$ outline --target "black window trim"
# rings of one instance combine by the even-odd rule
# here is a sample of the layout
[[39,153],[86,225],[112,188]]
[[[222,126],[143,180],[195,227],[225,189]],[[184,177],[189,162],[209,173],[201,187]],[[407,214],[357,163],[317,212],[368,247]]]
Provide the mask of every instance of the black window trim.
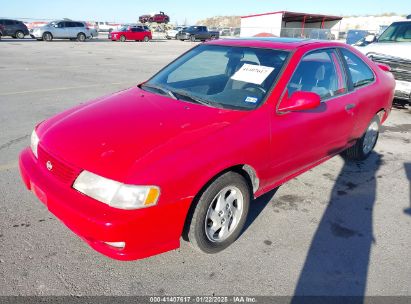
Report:
[[[352,91],[355,91],[374,84],[376,81],[376,75],[374,69],[359,56],[347,48],[341,47],[337,48],[339,49],[340,55],[344,63],[347,77],[348,77]],[[373,80],[371,82],[358,86],[354,86],[352,79],[351,73],[350,73],[348,64],[346,60],[342,51],[342,49],[346,50],[352,54],[368,67],[368,69],[372,72],[373,76]]]
[[344,64],[345,60],[342,60],[345,58],[341,58],[337,46],[331,46],[329,47],[325,47],[312,50],[308,51],[302,55],[302,56],[294,70],[284,89],[276,108],[276,113],[280,115],[289,113],[291,112],[282,112],[278,111],[279,106],[280,106],[285,94],[288,90],[288,85],[293,77],[296,71],[300,65],[304,57],[310,54],[311,53],[319,52],[320,51],[331,50],[335,51],[336,54],[340,62],[340,66],[342,69],[342,71],[345,75],[345,84],[347,89],[346,92],[333,96],[323,99],[321,99],[321,103],[326,103],[336,98],[338,98],[348,94],[352,92],[349,89],[349,79],[347,74],[347,70],[345,69]]

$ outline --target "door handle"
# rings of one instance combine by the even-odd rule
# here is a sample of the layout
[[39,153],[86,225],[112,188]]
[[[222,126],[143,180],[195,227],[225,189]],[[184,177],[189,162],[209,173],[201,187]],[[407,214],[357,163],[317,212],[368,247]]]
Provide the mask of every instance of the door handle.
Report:
[[347,104],[345,107],[346,110],[350,110],[354,108],[355,108],[355,104]]

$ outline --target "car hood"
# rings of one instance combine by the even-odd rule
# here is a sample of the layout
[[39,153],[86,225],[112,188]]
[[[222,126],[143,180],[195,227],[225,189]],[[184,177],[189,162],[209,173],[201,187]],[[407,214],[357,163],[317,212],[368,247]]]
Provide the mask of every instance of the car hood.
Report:
[[238,111],[214,108],[172,99],[147,92],[135,87],[94,101],[62,113],[44,122],[38,127],[37,132],[40,138],[40,145],[50,153],[72,165],[80,169],[84,169],[109,178],[124,182],[128,175],[128,171],[141,159],[147,160],[151,154],[159,156],[176,152],[200,141],[203,137],[211,135],[219,130],[228,126],[248,113],[244,111]]
[[411,42],[376,42],[363,47],[356,48],[366,55],[370,53],[386,54],[392,57],[396,57],[404,59],[411,60],[411,51],[410,53],[411,46]]

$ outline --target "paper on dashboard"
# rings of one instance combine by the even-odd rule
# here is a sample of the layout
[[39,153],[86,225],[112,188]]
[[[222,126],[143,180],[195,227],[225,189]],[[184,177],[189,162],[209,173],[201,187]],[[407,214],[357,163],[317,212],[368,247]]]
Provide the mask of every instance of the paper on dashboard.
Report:
[[231,78],[231,79],[239,81],[261,85],[274,69],[273,67],[270,67],[258,65],[244,64]]

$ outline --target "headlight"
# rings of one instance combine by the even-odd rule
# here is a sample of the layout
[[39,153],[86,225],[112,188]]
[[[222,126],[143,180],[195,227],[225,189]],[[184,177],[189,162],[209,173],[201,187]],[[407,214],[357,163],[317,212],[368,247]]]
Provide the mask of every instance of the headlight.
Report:
[[82,171],[73,184],[73,188],[84,194],[110,206],[116,208],[130,210],[148,207],[156,205],[160,194],[160,188],[153,186],[142,186],[128,185],[109,179],[97,175],[87,171]]
[[31,141],[30,146],[32,151],[36,158],[38,158],[38,154],[37,149],[38,151],[39,138],[34,129],[31,135]]

